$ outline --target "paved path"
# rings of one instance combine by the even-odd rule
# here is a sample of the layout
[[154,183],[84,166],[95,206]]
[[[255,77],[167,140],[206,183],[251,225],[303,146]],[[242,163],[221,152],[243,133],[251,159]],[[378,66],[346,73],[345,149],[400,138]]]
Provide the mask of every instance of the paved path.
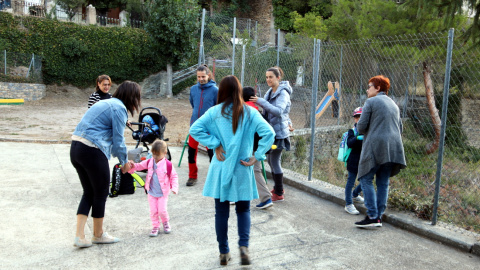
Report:
[[[186,187],[187,165],[185,155],[181,168],[177,168],[180,178],[180,190],[178,195],[171,195],[169,199],[169,212],[171,217],[172,233],[168,235],[161,234],[156,238],[147,237],[150,227],[148,204],[142,189],[131,195],[124,195],[107,201],[105,225],[109,233],[122,239],[120,243],[109,245],[95,245],[87,250],[73,247],[76,209],[81,195],[81,187],[76,173],[69,160],[69,144],[44,144],[0,142],[0,173],[4,176],[0,188],[0,269],[219,269],[218,252],[214,229],[214,214],[213,199],[202,197],[203,180],[193,187]],[[341,206],[287,185],[286,201],[266,210],[251,209],[252,224],[250,247],[253,269],[480,269],[480,257],[450,247],[419,236],[385,223],[382,228],[375,230],[357,229],[352,224],[363,216],[353,216],[344,212]],[[233,259],[227,269],[240,269],[237,245],[236,219],[232,205],[229,236]],[[208,165],[208,158],[199,154],[200,179],[204,179]],[[171,148],[173,163],[177,167],[181,148]],[[89,218],[86,234],[92,236],[92,224]],[[117,161],[112,158],[111,165]]]

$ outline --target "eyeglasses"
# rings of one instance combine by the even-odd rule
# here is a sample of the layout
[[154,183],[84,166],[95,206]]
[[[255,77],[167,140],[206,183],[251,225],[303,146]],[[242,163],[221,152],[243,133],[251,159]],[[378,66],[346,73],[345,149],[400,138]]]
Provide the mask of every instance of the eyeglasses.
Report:
[[355,115],[352,117],[356,118],[360,118],[361,115]]
[[375,86],[372,84],[368,84],[367,90],[368,89],[370,88]]

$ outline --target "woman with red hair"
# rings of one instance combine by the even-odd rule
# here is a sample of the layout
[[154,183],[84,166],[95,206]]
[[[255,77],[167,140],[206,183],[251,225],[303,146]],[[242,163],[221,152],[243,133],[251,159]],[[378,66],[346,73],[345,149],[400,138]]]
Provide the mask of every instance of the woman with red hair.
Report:
[[[390,85],[390,80],[382,75],[371,77],[368,84],[367,93],[368,98],[363,107],[361,116],[357,124],[357,129],[360,134],[364,134],[364,139],[363,146],[358,167],[358,176],[364,195],[364,202],[367,209],[367,215],[364,220],[355,223],[357,227],[382,227],[382,216],[386,208],[388,198],[389,178],[399,173],[400,169],[406,168],[406,164],[403,145],[401,135],[403,129],[398,106],[391,98],[387,96]],[[374,176],[376,183],[377,190],[376,193],[373,183]]]

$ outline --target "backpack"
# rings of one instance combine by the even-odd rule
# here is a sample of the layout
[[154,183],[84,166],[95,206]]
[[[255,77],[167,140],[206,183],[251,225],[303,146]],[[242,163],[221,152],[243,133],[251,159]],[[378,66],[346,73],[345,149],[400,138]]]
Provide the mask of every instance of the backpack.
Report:
[[[110,192],[109,197],[116,197],[119,195],[128,194],[132,194],[136,191],[135,180],[144,188],[146,194],[148,194],[145,188],[145,183],[141,177],[134,173],[135,174],[126,173],[124,174],[121,172],[120,163],[117,163],[114,167],[112,173],[112,178],[110,188]],[[172,163],[166,158],[167,170],[167,174],[170,179],[172,168]]]
[[127,173],[124,174],[121,172],[120,163],[117,163],[114,167],[112,173],[112,177],[110,187],[110,192],[109,196],[112,197],[117,197],[118,195],[129,194],[133,194],[135,191],[136,187],[135,185],[133,176],[131,174]]
[[[348,147],[347,143],[348,135],[348,131],[344,133],[343,133],[341,142],[340,143],[337,159],[342,162],[345,162],[345,166],[350,154],[352,149]],[[355,129],[353,129],[355,137],[357,134],[357,133]]]

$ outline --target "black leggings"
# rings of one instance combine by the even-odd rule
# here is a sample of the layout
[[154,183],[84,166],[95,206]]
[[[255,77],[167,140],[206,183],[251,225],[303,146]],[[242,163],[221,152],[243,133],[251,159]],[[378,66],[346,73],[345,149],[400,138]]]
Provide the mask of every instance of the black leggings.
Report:
[[94,218],[104,218],[105,204],[107,199],[110,182],[109,164],[105,154],[100,149],[87,146],[79,141],[72,141],[70,155],[72,165],[74,166],[78,174],[83,190],[83,194],[77,210],[77,215],[80,214],[88,216],[90,209],[92,209],[92,214],[90,215]]

